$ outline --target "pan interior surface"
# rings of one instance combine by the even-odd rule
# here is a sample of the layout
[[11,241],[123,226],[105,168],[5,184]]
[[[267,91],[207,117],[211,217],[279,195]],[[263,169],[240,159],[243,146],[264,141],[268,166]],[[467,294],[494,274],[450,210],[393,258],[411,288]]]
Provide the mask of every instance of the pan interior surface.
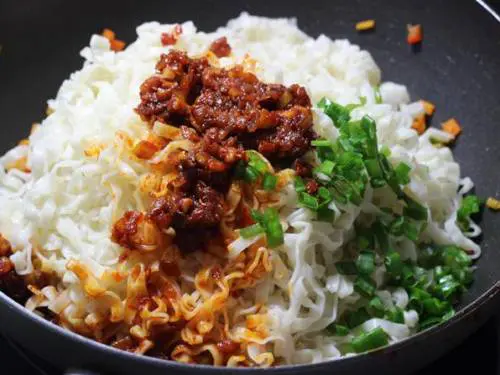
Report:
[[[499,193],[500,177],[494,168],[500,161],[500,145],[494,140],[500,116],[499,98],[500,64],[500,26],[474,2],[435,1],[431,3],[387,1],[383,6],[362,1],[308,2],[287,3],[258,1],[252,2],[239,1],[225,2],[212,1],[166,4],[160,1],[138,2],[104,2],[90,1],[74,4],[56,0],[49,0],[42,5],[35,1],[25,1],[21,6],[11,1],[3,1],[0,5],[0,43],[3,47],[0,57],[0,111],[4,114],[0,140],[0,149],[7,150],[28,133],[31,123],[42,119],[45,108],[45,100],[55,96],[57,88],[69,73],[81,67],[82,61],[78,54],[81,48],[87,44],[91,34],[100,32],[105,26],[115,30],[119,36],[127,41],[135,40],[135,27],[144,21],[155,20],[168,23],[192,19],[202,30],[211,31],[242,11],[270,17],[297,17],[299,27],[313,36],[323,33],[333,38],[346,38],[370,52],[383,71],[383,80],[406,84],[413,98],[424,98],[436,104],[438,109],[432,121],[435,127],[449,117],[456,117],[463,126],[463,132],[454,150],[454,154],[462,169],[462,175],[471,177],[476,185],[476,192],[480,197],[493,196]],[[480,223],[484,233],[481,243],[483,254],[479,260],[473,286],[464,296],[462,306],[467,305],[491,288],[500,277],[498,247],[500,243],[500,218],[486,210]],[[424,41],[420,51],[412,51],[406,43],[406,25],[410,23],[421,23],[424,28]],[[359,34],[354,31],[354,22],[371,18],[377,19],[377,29],[374,33]]]

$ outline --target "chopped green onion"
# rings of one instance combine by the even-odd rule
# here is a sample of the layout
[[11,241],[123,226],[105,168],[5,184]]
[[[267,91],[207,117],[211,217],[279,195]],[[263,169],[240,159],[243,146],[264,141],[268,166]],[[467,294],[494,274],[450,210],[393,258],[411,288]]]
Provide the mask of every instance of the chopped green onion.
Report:
[[413,284],[414,280],[414,273],[413,269],[410,265],[406,264],[403,264],[402,269],[401,276],[401,284],[406,287],[410,286]]
[[398,197],[399,199],[403,199],[404,194],[399,184],[395,173],[393,168],[391,164],[387,158],[384,154],[379,153],[378,155],[380,164],[384,175],[384,177],[387,183]]
[[333,323],[327,327],[327,330],[334,335],[339,336],[345,336],[349,334],[350,330],[347,326],[339,324]]
[[424,247],[420,249],[420,251],[418,259],[418,264],[423,267],[426,268],[431,268],[435,266],[439,260],[439,255],[435,248],[431,246],[424,246]]
[[267,243],[270,248],[274,248],[284,243],[284,238],[283,229],[280,220],[278,212],[275,208],[270,208],[265,209],[267,210],[264,213],[263,220],[265,224],[264,226],[266,231]]
[[434,268],[435,279],[438,280],[445,276],[449,274],[450,271],[448,267],[444,267],[440,265],[439,265]]
[[359,99],[360,103],[353,103],[346,106],[344,107],[350,112],[351,112],[355,109],[362,106],[366,105],[367,101],[367,98],[364,96],[360,96]]
[[382,328],[378,327],[370,331],[362,333],[351,341],[351,345],[356,353],[360,353],[375,349],[384,346],[388,344],[388,335]]
[[368,304],[368,310],[370,314],[376,317],[381,318],[383,317],[385,311],[385,307],[380,297],[376,296],[372,298]]
[[323,187],[319,187],[318,192],[318,197],[321,198],[321,205],[325,205],[332,201],[332,195],[330,191],[326,188],[322,186]]
[[418,228],[416,224],[407,219],[405,220],[404,233],[405,237],[409,239],[414,242],[417,242],[419,238],[420,233]]
[[436,298],[428,298],[424,300],[423,301],[423,307],[425,312],[430,315],[435,316],[440,316],[444,314],[449,308],[449,304]]
[[[267,243],[270,248],[273,248],[283,244],[284,240],[283,228],[282,228],[280,220],[278,211],[274,208],[269,207],[262,214],[258,211],[254,210],[251,211],[251,215],[254,220],[263,228],[266,234]],[[252,231],[256,231],[258,229],[252,229]]]
[[380,153],[386,157],[387,158],[391,155],[391,151],[389,147],[385,145],[384,144],[381,148]]
[[357,268],[355,263],[351,261],[340,261],[334,264],[338,272],[343,275],[357,275]]
[[419,330],[421,331],[431,327],[438,324],[442,322],[442,319],[438,317],[431,317],[424,320],[419,323]]
[[373,252],[369,251],[362,251],[358,256],[356,262],[356,266],[359,273],[365,275],[369,275],[374,271],[375,267],[375,255]]
[[455,310],[452,308],[451,308],[442,316],[442,320],[445,321],[446,321],[452,318],[455,314]]
[[384,178],[382,170],[379,163],[378,159],[368,159],[364,161],[367,171],[371,178],[370,182],[372,187],[377,188],[381,187],[387,184]]
[[427,209],[423,206],[409,197],[410,196],[405,196],[404,198],[407,204],[403,211],[404,216],[407,216],[415,220],[418,220],[423,221],[427,220]]
[[410,182],[409,173],[411,171],[411,167],[404,163],[402,162],[398,164],[394,170],[397,179],[399,184],[401,185],[405,185],[409,183]]
[[403,235],[404,231],[405,220],[404,216],[400,216],[395,219],[390,225],[389,230],[390,233],[395,236],[399,236]]
[[459,282],[457,282],[453,276],[454,275],[446,275],[438,280],[437,290],[439,294],[443,296],[445,299],[449,299],[453,297],[458,290],[459,290],[461,286]]
[[263,219],[263,214],[257,210],[252,209],[251,212],[251,216],[254,221],[258,223],[259,223],[264,226]]
[[399,216],[390,224],[389,231],[392,235],[396,236],[400,236],[404,235],[411,240],[417,242],[419,235],[419,231],[415,223],[408,218],[404,216]]
[[268,191],[272,191],[276,188],[278,177],[268,172],[267,171],[264,175],[262,183],[264,190]]
[[450,245],[452,246],[446,246],[442,248],[442,254],[443,264],[453,269],[470,266],[471,262],[470,258],[464,250],[456,246]]
[[335,145],[330,142],[330,141],[323,139],[319,139],[311,141],[311,145],[316,146],[316,152],[320,161],[329,160],[334,160],[335,158],[335,152],[334,154]]
[[359,250],[375,249],[375,238],[374,233],[372,228],[367,227],[363,227],[359,225],[355,225],[356,240],[357,246]]
[[473,275],[471,270],[469,269],[459,269],[455,270],[451,270],[452,274],[459,283],[465,286],[469,285],[473,280]]
[[384,261],[386,268],[387,272],[391,275],[395,277],[397,277],[402,274],[403,264],[401,260],[400,254],[394,251],[391,251],[386,254]]
[[331,210],[326,206],[322,207],[319,207],[317,211],[317,218],[319,221],[330,222],[330,223],[334,221],[335,217],[335,212]]
[[369,248],[373,248],[373,244],[372,237],[369,237],[365,235],[358,234],[356,238],[357,247],[361,250],[365,250]]
[[481,205],[481,201],[477,196],[473,195],[467,195],[462,201],[460,207],[457,211],[457,223],[463,232],[469,230],[469,220],[471,215],[475,214],[480,212]]
[[431,296],[428,292],[424,290],[419,288],[411,287],[410,290],[410,297],[408,305],[410,308],[415,310],[419,313],[421,313],[423,309],[423,301],[427,299],[431,298]]
[[[331,185],[339,195],[344,197],[348,200],[357,205],[362,202],[362,197],[361,195],[362,191],[355,186],[350,182],[343,177],[339,175],[334,175],[331,181]],[[364,190],[364,187],[361,189]]]
[[324,139],[317,139],[311,141],[311,145],[317,147],[325,147],[332,148],[332,144],[331,141]]
[[319,205],[318,199],[315,197],[305,192],[303,192],[299,194],[299,198],[298,200],[299,204],[312,210],[315,211],[318,209]]
[[400,324],[404,324],[404,312],[401,308],[397,307],[396,307],[391,310],[387,312],[387,319],[393,322]]
[[267,164],[263,159],[263,158],[260,154],[253,150],[249,150],[245,152],[249,159],[248,164],[248,165],[256,170],[259,174],[263,174],[268,171],[269,168]]
[[430,279],[429,278],[429,272],[425,269],[421,267],[415,266],[413,268],[413,277],[415,281],[414,280],[413,286],[418,287],[420,287],[425,289],[429,283]]
[[365,115],[361,120],[361,126],[364,130],[367,136],[366,141],[366,158],[374,158],[379,157],[377,142],[377,138],[376,127],[375,121],[369,116]]
[[373,296],[376,290],[375,283],[370,279],[362,276],[358,276],[355,281],[354,286],[354,290],[360,294],[361,295],[368,298]]
[[366,179],[365,168],[363,161],[362,156],[354,152],[346,151],[337,156],[335,160],[336,164],[335,173],[342,175],[346,179],[353,182],[362,179]]
[[339,128],[344,125],[348,123],[350,119],[350,114],[348,109],[336,103],[332,102],[326,98],[322,98],[318,104],[318,107],[322,109],[325,114],[331,118],[335,126]]
[[298,193],[305,192],[306,190],[306,186],[303,180],[300,176],[297,176],[295,179],[294,183],[296,192]]
[[347,315],[347,319],[346,319],[348,327],[352,329],[360,325],[371,318],[371,317],[367,311],[366,308],[362,307],[358,309],[359,310],[349,312]]
[[257,235],[264,233],[264,229],[260,224],[256,223],[248,227],[242,228],[239,232],[241,236],[242,237],[246,239],[255,237]]
[[329,160],[326,160],[322,162],[317,169],[317,172],[325,174],[325,175],[330,177],[333,173],[334,167],[335,167],[335,163]]

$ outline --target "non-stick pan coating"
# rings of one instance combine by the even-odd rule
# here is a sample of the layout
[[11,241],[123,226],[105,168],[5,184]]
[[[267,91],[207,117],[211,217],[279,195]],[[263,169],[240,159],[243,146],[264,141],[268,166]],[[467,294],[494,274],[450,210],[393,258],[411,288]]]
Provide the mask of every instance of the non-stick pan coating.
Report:
[[[420,1],[386,0],[382,2],[353,0],[339,1],[249,1],[122,1],[0,0],[0,12],[0,151],[5,151],[26,135],[32,123],[43,118],[46,99],[54,97],[63,79],[82,65],[79,50],[87,44],[92,33],[99,33],[105,26],[114,29],[120,38],[130,42],[135,39],[135,27],[145,21],[156,20],[169,23],[191,20],[202,30],[213,30],[244,10],[257,15],[297,17],[300,28],[314,37],[322,33],[334,38],[347,38],[370,52],[383,71],[383,79],[407,84],[413,99],[424,98],[437,104],[437,112],[433,119],[434,126],[452,116],[457,118],[464,128],[454,152],[465,176],[470,176],[476,184],[476,193],[485,196],[500,194],[500,143],[500,24],[473,1],[434,0]],[[415,369],[422,366],[459,342],[499,307],[498,287],[493,287],[500,278],[500,215],[486,211],[482,220],[484,235],[481,242],[483,251],[471,290],[464,297],[462,306],[483,297],[444,327],[440,327],[406,341],[398,346],[348,360],[343,360],[313,368],[309,366],[293,368],[298,371],[353,373],[364,368],[377,373]],[[152,374],[174,371],[192,372],[192,368],[117,353],[113,350],[100,348],[96,344],[79,340],[57,328],[47,328],[48,323],[34,320],[0,294],[0,326],[15,339],[64,367],[71,365],[93,365],[123,374],[137,372]],[[424,43],[419,51],[412,50],[405,41],[407,23],[422,23],[424,30]],[[354,30],[354,22],[372,17],[377,20],[377,30],[371,33],[359,34]]]

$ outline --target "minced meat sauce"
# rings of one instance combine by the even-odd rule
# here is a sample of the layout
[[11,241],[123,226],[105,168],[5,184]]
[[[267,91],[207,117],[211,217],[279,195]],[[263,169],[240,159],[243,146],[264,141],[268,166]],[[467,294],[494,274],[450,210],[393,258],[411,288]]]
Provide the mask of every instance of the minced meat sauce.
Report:
[[30,293],[26,286],[27,285],[24,279],[15,272],[14,265],[9,258],[12,253],[12,249],[10,243],[5,238],[0,235],[0,290],[2,291],[18,302],[24,304],[29,297]]
[[[176,230],[175,242],[182,251],[200,250],[205,242],[216,233],[224,211],[224,198],[230,185],[235,164],[241,160],[246,161],[245,150],[250,149],[256,150],[278,166],[289,166],[311,148],[309,143],[313,140],[311,102],[304,88],[297,85],[286,86],[260,82],[254,74],[244,71],[240,65],[227,70],[211,66],[206,58],[191,59],[184,52],[173,50],[167,54],[163,54],[156,66],[157,73],[145,81],[140,88],[141,102],[135,111],[151,126],[157,121],[180,128],[182,136],[195,144],[194,149],[179,159],[178,164],[179,177],[170,183],[168,195],[154,201],[145,216],[128,212],[114,225],[112,237],[114,241],[131,249],[130,239],[137,227],[137,220],[150,220],[161,230],[171,227]],[[224,37],[211,44],[215,54],[223,56],[230,53],[230,47]]]

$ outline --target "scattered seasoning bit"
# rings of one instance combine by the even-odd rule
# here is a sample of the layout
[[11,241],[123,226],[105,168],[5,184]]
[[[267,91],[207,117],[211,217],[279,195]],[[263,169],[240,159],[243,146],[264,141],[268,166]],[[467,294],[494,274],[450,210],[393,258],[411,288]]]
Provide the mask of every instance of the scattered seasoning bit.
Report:
[[115,39],[116,36],[114,32],[110,29],[105,28],[102,32],[102,36],[103,36],[110,41]]
[[435,105],[432,103],[428,101],[424,100],[420,100],[424,108],[425,114],[428,116],[432,116],[435,111]]
[[165,32],[161,34],[161,42],[163,46],[173,45],[177,42],[178,38],[182,33],[182,27],[180,24],[176,24],[173,29],[170,33]]
[[155,144],[146,140],[141,140],[140,142],[136,144],[133,150],[134,154],[140,159],[149,159],[159,150]]
[[161,34],[161,42],[163,46],[172,45],[173,45],[176,43],[176,39],[172,34],[164,32],[164,33]]
[[355,27],[357,31],[364,31],[371,30],[375,28],[375,20],[371,19],[367,20],[364,20],[356,23]]
[[124,49],[126,44],[125,43],[124,41],[115,39],[111,41],[110,44],[111,49],[116,52]]
[[101,35],[105,37],[110,42],[110,46],[111,50],[116,51],[114,52],[120,51],[124,49],[126,45],[124,41],[117,39],[116,40],[116,35],[114,31],[110,29],[106,28],[102,31]]
[[425,132],[426,128],[425,115],[423,114],[421,114],[414,119],[412,126],[413,129],[416,130],[419,135],[423,134]]
[[456,137],[461,133],[461,128],[458,122],[453,118],[452,118],[442,123],[442,130]]
[[422,28],[420,24],[416,24],[418,25],[408,25],[407,27],[408,33],[407,40],[408,44],[413,45],[421,43],[423,38],[422,32]]
[[226,57],[230,55],[231,51],[231,47],[228,42],[226,37],[223,37],[216,39],[210,46],[209,50],[215,54],[218,58]]
[[500,210],[500,200],[493,198],[494,197],[489,197],[486,201],[486,206],[491,209],[496,211]]

